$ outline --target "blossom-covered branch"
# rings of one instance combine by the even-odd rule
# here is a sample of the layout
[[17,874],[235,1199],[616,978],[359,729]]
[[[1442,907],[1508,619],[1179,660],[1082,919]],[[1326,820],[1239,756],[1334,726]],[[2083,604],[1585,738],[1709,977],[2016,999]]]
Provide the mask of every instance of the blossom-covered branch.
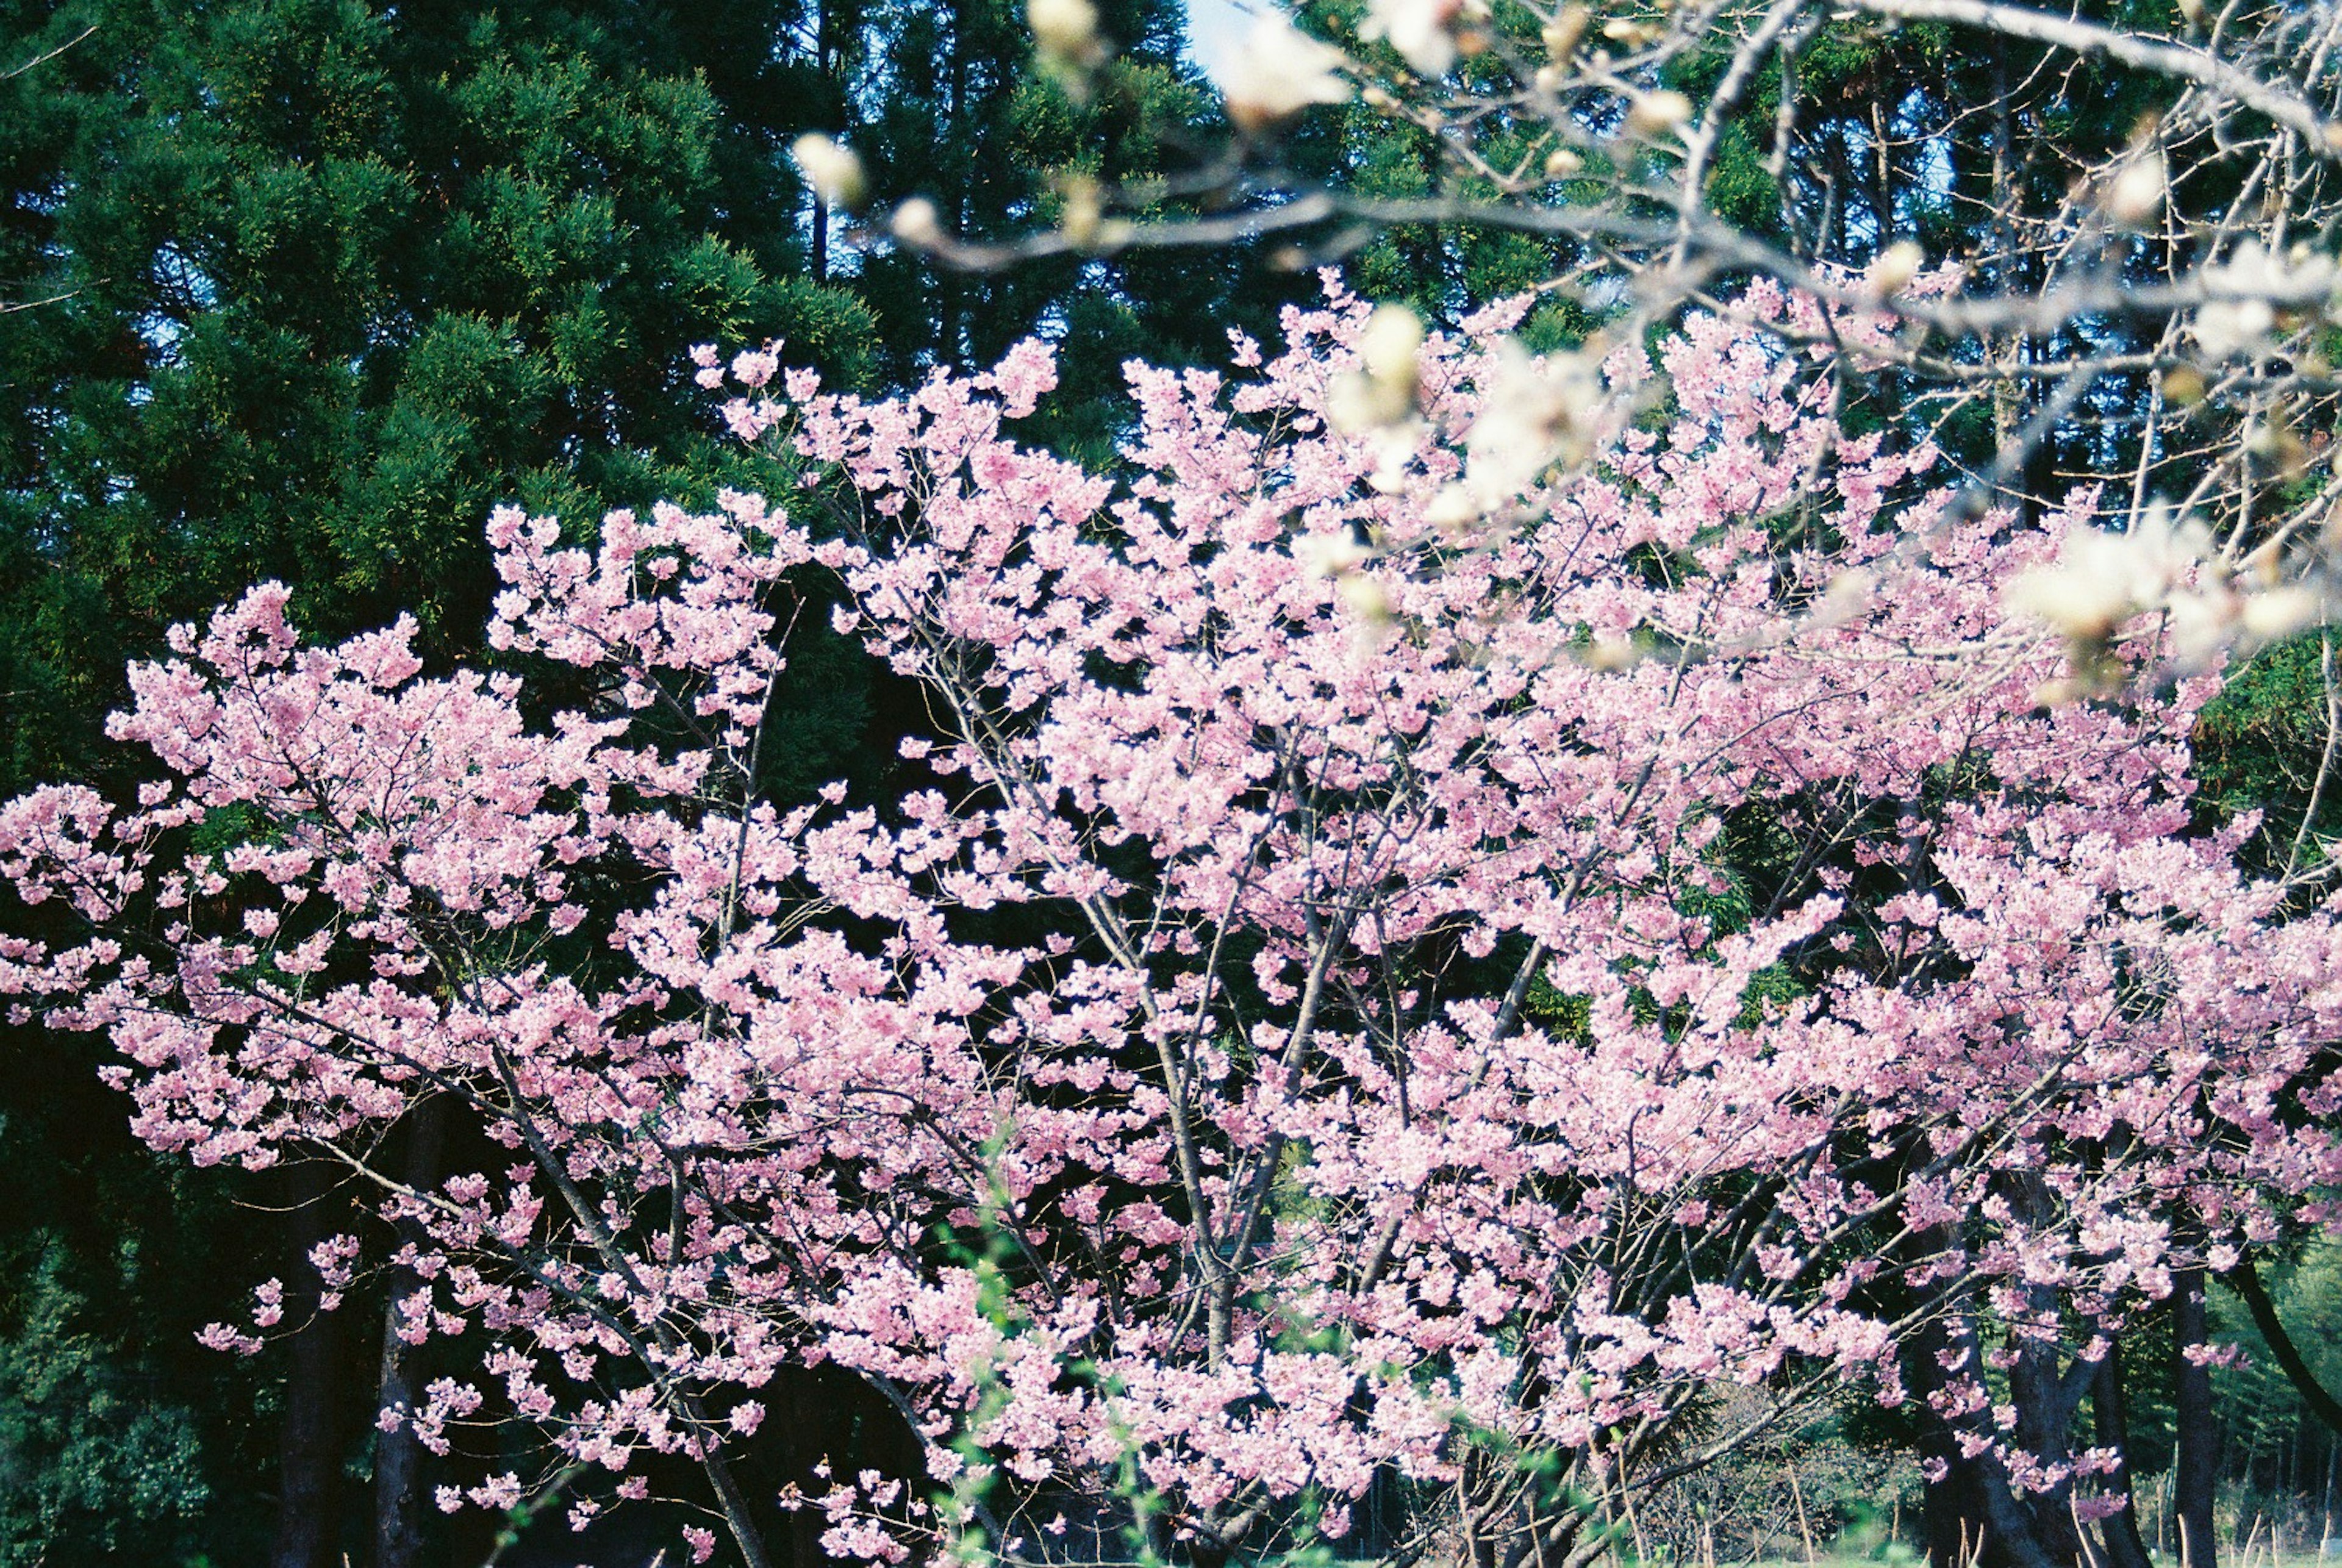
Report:
[[[491,1408],[539,1438],[580,1513],[644,1493],[646,1455],[697,1462],[742,1558],[766,1560],[730,1456],[753,1444],[775,1376],[816,1363],[861,1377],[916,1429],[926,1473],[835,1475],[808,1493],[836,1556],[1048,1559],[1048,1527],[1252,1553],[1319,1537],[1400,1560],[1457,1539],[1503,1563],[1590,1561],[1604,1540],[1577,1495],[1618,1506],[1683,1463],[1683,1423],[1728,1387],[1759,1396],[1742,1437],[1825,1388],[1925,1402],[2013,1494],[2087,1514],[2109,1456],[1995,1405],[2010,1368],[2051,1413],[2181,1268],[2226,1268],[2290,1224],[2327,1223],[2342,954],[2331,907],[2243,869],[2253,824],[2198,824],[2187,734],[2215,679],[2130,680],[2172,658],[2174,595],[2232,590],[2195,554],[2056,636],[2037,618],[2093,543],[2087,492],[2042,530],[1929,484],[1935,454],[1839,428],[1827,355],[1745,321],[1815,322],[1823,306],[1760,287],[1657,344],[1538,360],[1511,339],[1523,303],[1433,335],[1337,293],[1220,374],[1132,366],[1133,429],[1117,468],[1099,474],[1012,439],[1055,381],[1045,347],[882,403],[833,394],[763,351],[736,360],[728,421],[804,474],[791,494],[607,517],[590,548],[510,509],[494,518],[501,671],[425,674],[403,624],[330,648],[305,645],[265,584],[138,668],[115,731],[162,767],[133,803],[57,785],[0,807],[0,865],[26,904],[75,916],[0,943],[0,983],[24,1014],[110,1036],[140,1135],[158,1148],[255,1166],[320,1147],[368,1170],[385,1130],[428,1099],[469,1116],[484,1156],[427,1192],[376,1172],[402,1234],[403,1328],[467,1353],[405,1422],[429,1447]],[[910,788],[783,809],[758,797],[759,750],[794,595],[814,572],[843,586],[841,623],[931,697],[936,731],[904,748]],[[507,1507],[527,1487],[513,1474],[442,1500]],[[2097,701],[2041,702],[2074,674],[2081,643]],[[1380,1480],[1407,1497],[1398,1523],[1357,1513]],[[341,1243],[316,1259],[336,1292],[359,1263]]]

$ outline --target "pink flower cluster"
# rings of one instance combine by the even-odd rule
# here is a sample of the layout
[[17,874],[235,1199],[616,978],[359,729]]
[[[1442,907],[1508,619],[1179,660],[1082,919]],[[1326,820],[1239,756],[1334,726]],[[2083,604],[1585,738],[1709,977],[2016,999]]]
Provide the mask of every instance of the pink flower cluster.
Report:
[[[753,1394],[788,1363],[834,1362],[881,1387],[930,1445],[929,1477],[838,1476],[819,1502],[837,1551],[891,1561],[920,1533],[1006,1542],[1017,1513],[1149,1492],[1176,1529],[1232,1542],[1346,1523],[1378,1474],[1456,1495],[1484,1532],[1565,1530],[1524,1476],[1637,1483],[1678,1415],[1724,1382],[1796,1399],[1835,1381],[1927,1400],[2021,1490],[2074,1486],[2106,1456],[2026,1451],[1995,1413],[1987,1351],[1914,1358],[1916,1323],[1947,1343],[2091,1355],[2206,1246],[2243,1250],[2329,1215],[2342,946],[2333,911],[2240,870],[2248,832],[2198,822],[2186,737],[2210,679],[2122,704],[2037,707],[2060,651],[2003,616],[2005,585],[2057,552],[2004,516],[1963,517],[1919,484],[1930,457],[1838,431],[1801,355],[1717,318],[1601,367],[1598,451],[1510,453],[1506,504],[1456,504],[1494,389],[1523,374],[1500,311],[1424,344],[1413,423],[1350,434],[1327,417],[1366,312],[1339,295],[1223,375],[1136,367],[1125,461],[1101,475],[1006,434],[1053,385],[1045,349],[879,404],[830,395],[766,354],[742,356],[744,434],[779,431],[813,475],[789,507],[728,494],[716,514],[611,515],[591,550],[512,510],[497,514],[495,645],[590,675],[593,700],[546,717],[515,674],[424,674],[406,624],[328,649],[303,644],[265,584],[135,672],[116,735],[153,749],[163,774],[131,808],[65,785],[0,807],[0,865],[31,909],[0,948],[0,989],[60,1026],[106,1031],[147,1142],[251,1167],[320,1144],[360,1160],[421,1099],[449,1100],[506,1154],[387,1206],[407,1233],[400,1331],[477,1346],[475,1376],[435,1383],[407,1421],[430,1442],[495,1397],[565,1457],[622,1472],[645,1451],[721,1461],[762,1419]],[[754,788],[791,584],[825,569],[845,584],[845,625],[929,695],[940,734],[905,748],[919,784],[898,798],[775,806]],[[523,1483],[507,1474],[440,1500],[505,1506]],[[357,1262],[339,1240],[316,1259],[339,1293]]]

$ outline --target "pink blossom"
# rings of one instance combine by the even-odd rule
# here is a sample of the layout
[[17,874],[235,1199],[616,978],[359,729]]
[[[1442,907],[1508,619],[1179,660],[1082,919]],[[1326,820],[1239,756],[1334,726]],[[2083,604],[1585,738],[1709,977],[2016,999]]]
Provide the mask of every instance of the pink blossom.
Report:
[[[1733,319],[1695,315],[1653,351],[1539,363],[1508,340],[1518,306],[1423,342],[1406,448],[1330,417],[1369,313],[1338,290],[1221,374],[1133,366],[1123,461],[1099,474],[1007,435],[1056,386],[1044,345],[878,403],[827,393],[766,348],[736,358],[736,431],[787,442],[838,529],[817,539],[796,495],[609,514],[594,541],[510,507],[491,516],[497,672],[425,669],[409,622],[328,647],[305,643],[265,584],[135,668],[114,734],[152,752],[157,778],[128,805],[60,785],[0,805],[0,870],[33,913],[0,945],[0,988],[28,1019],[105,1036],[138,1135],[157,1149],[253,1167],[321,1149],[373,1161],[426,1099],[465,1105],[491,1157],[385,1201],[401,1338],[443,1341],[450,1373],[385,1420],[446,1453],[455,1423],[498,1418],[634,1498],[647,1457],[706,1458],[755,1433],[783,1368],[824,1363],[886,1389],[953,1495],[1110,1502],[1126,1465],[1194,1519],[1304,1517],[1338,1536],[1378,1474],[1454,1485],[1483,1441],[1592,1489],[1639,1483],[1608,1432],[1660,1429],[1716,1393],[1839,1384],[1907,1400],[2020,1490],[2070,1491],[2103,1471],[2091,1453],[2025,1452],[1987,1376],[2032,1357],[2086,1363],[2184,1269],[2252,1256],[2292,1226],[2330,1223],[2342,955],[2332,906],[2300,907],[2250,871],[2257,823],[2203,827],[2188,737],[2217,676],[2043,709],[2065,651],[2004,605],[2087,521],[2084,497],[2038,534],[1927,486],[1933,454],[1837,431],[1810,361]],[[926,695],[934,728],[902,747],[918,784],[874,800],[840,783],[790,803],[756,793],[786,633],[817,583],[853,636]],[[820,1475],[826,1551],[892,1563],[936,1540],[920,1482]],[[1883,1288],[1928,1295],[1950,1339],[1919,1354]],[[355,1280],[359,1243],[339,1237],[310,1256],[330,1293]],[[1818,331],[1812,302],[1756,288],[1748,314]],[[2142,622],[2115,651],[2147,670],[2167,652]],[[215,1323],[203,1343],[250,1354],[259,1339]],[[512,1507],[511,1475],[469,1500]]]

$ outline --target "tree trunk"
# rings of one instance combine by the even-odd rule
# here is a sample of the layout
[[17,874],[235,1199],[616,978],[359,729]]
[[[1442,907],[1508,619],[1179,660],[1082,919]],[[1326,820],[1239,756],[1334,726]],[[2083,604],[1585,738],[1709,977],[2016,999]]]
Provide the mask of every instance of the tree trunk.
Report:
[[1949,1454],[1942,1478],[1925,1482],[1924,1503],[1925,1551],[1931,1568],[1963,1568],[1975,1561],[1982,1546],[1983,1515],[1974,1463],[1958,1458],[1947,1432],[1938,1429],[1921,1441],[1922,1459],[1944,1460]]
[[[811,275],[816,283],[827,283],[829,273],[829,248],[830,208],[821,194],[808,185],[807,194],[811,202],[809,230]],[[830,23],[835,0],[816,0],[814,23],[816,72],[825,84],[834,80],[830,44]]]
[[[1925,1483],[1923,1513],[1926,1552],[1930,1568],[1966,1568],[1977,1560],[1986,1537],[1986,1513],[1977,1463],[1962,1456],[1950,1426],[1931,1413],[1926,1417],[1917,1449],[1927,1473],[1941,1473]],[[1915,1337],[1908,1359],[1908,1381],[1923,1403],[1943,1385],[1944,1375],[1939,1355],[1951,1348],[1942,1320],[1932,1317]]]
[[2199,1353],[2207,1343],[2207,1274],[2201,1266],[2177,1272],[2172,1303],[2174,1317],[2174,1417],[2176,1433],[2174,1507],[2177,1529],[2180,1568],[2217,1568],[2215,1511],[2217,1440],[2209,1367],[2187,1354],[2192,1349]]
[[[374,1441],[374,1568],[415,1568],[422,1554],[422,1444],[404,1423],[395,1433],[377,1430]],[[376,1409],[415,1409],[421,1380],[416,1363],[418,1347],[407,1345],[398,1335],[400,1301],[424,1286],[425,1282],[410,1269],[392,1270],[385,1309]],[[435,1096],[415,1106],[408,1119],[408,1146],[403,1180],[412,1188],[429,1189],[439,1181],[448,1109],[443,1097]]]
[[2137,1495],[2133,1486],[2120,1342],[2112,1343],[2098,1369],[2092,1390],[2097,1439],[2101,1447],[2113,1449],[2120,1457],[2119,1485],[2126,1504],[2121,1512],[2106,1519],[2101,1528],[2107,1568],[2151,1568],[2149,1555],[2138,1525]]
[[1988,1529],[1981,1561],[1986,1568],[2068,1568],[2045,1551],[2036,1532],[2036,1515],[2015,1493],[1997,1465],[1979,1468]]
[[332,1233],[327,1216],[338,1212],[328,1170],[321,1163],[304,1161],[284,1166],[280,1188],[288,1205],[286,1218],[292,1257],[285,1273],[284,1319],[298,1325],[291,1337],[281,1429],[277,1522],[270,1568],[332,1568],[338,1559],[345,1343],[341,1314],[319,1311],[320,1280],[308,1253]]
[[[2016,1444],[2045,1466],[2060,1466],[2072,1456],[2072,1424],[2087,1383],[2078,1366],[2070,1373],[2061,1366],[2056,1345],[2024,1341],[2018,1344],[2016,1363],[2009,1371],[2009,1392],[2019,1415],[2013,1435]],[[2073,1485],[2070,1479],[2045,1491],[2019,1497],[2009,1488],[2012,1519],[2020,1521],[2032,1546],[2049,1562],[2081,1568],[2087,1556],[2073,1503]],[[2032,1311],[2053,1322],[2057,1304],[2046,1288],[2033,1292]],[[1995,1459],[1993,1480],[2000,1481],[2006,1473]],[[2021,1560],[2012,1549],[2006,1560]]]

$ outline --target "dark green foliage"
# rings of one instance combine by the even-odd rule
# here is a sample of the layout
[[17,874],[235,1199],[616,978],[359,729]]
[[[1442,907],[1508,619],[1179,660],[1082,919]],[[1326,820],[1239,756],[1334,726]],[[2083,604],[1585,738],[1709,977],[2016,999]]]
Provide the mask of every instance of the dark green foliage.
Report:
[[[2225,1475],[2271,1513],[2325,1490],[2340,1435],[2323,1426],[2278,1364],[2243,1303],[2224,1290],[2211,1303],[2222,1339],[2238,1343],[2246,1353],[2238,1363],[2215,1371],[2215,1395],[2227,1427]],[[2293,1263],[2261,1265],[2261,1277],[2289,1337],[2327,1393],[2342,1393],[2342,1257],[2330,1243],[2312,1243]]]
[[[255,1364],[201,1351],[192,1337],[207,1316],[235,1310],[244,1287],[268,1271],[252,1248],[260,1218],[235,1205],[230,1183],[175,1169],[135,1146],[82,1052],[55,1053],[36,1074],[32,1052],[12,1048],[1,1093],[15,1110],[0,1115],[0,1183],[10,1195],[11,1221],[0,1241],[0,1568],[131,1562],[168,1564],[256,1560],[269,1521],[264,1476],[271,1453],[270,1393]],[[45,1101],[28,1092],[45,1080],[55,1097]]]
[[22,1315],[0,1346],[0,1565],[113,1557],[136,1543],[156,1562],[183,1560],[185,1548],[211,1497],[199,1466],[202,1448],[194,1413],[185,1405],[161,1403],[135,1376],[125,1376],[118,1348],[85,1327],[86,1302],[65,1284],[62,1250],[51,1244],[15,1293]]
[[292,581],[307,623],[335,632],[414,612],[442,653],[468,644],[485,614],[487,578],[479,523],[503,499],[589,520],[606,505],[703,496],[725,465],[681,355],[692,341],[789,338],[793,355],[850,379],[863,371],[870,322],[847,295],[805,282],[781,209],[790,188],[774,138],[717,100],[687,46],[729,40],[662,35],[647,47],[636,7],[523,7],[512,15],[425,3],[380,15],[351,0],[251,0],[196,5],[122,1],[7,28],[7,51],[26,57],[97,22],[92,35],[0,90],[0,130],[14,187],[0,267],[19,297],[67,296],[9,318],[0,365],[12,394],[0,414],[0,544],[15,567],[0,589],[14,692],[0,758],[13,779],[83,760],[122,652],[153,645],[161,626],[263,577]]
[[[2342,778],[2317,788],[2321,766],[2342,766],[2342,754],[2330,758],[2327,696],[2323,671],[2326,638],[2310,634],[2261,651],[2231,674],[2221,693],[2198,716],[2194,740],[2206,806],[2225,817],[2256,810],[2263,814],[2260,856],[2272,869],[2283,864],[2297,839],[2299,864],[2316,867],[2328,857],[2324,842],[2342,834]],[[2306,822],[2316,792],[2316,814]]]

